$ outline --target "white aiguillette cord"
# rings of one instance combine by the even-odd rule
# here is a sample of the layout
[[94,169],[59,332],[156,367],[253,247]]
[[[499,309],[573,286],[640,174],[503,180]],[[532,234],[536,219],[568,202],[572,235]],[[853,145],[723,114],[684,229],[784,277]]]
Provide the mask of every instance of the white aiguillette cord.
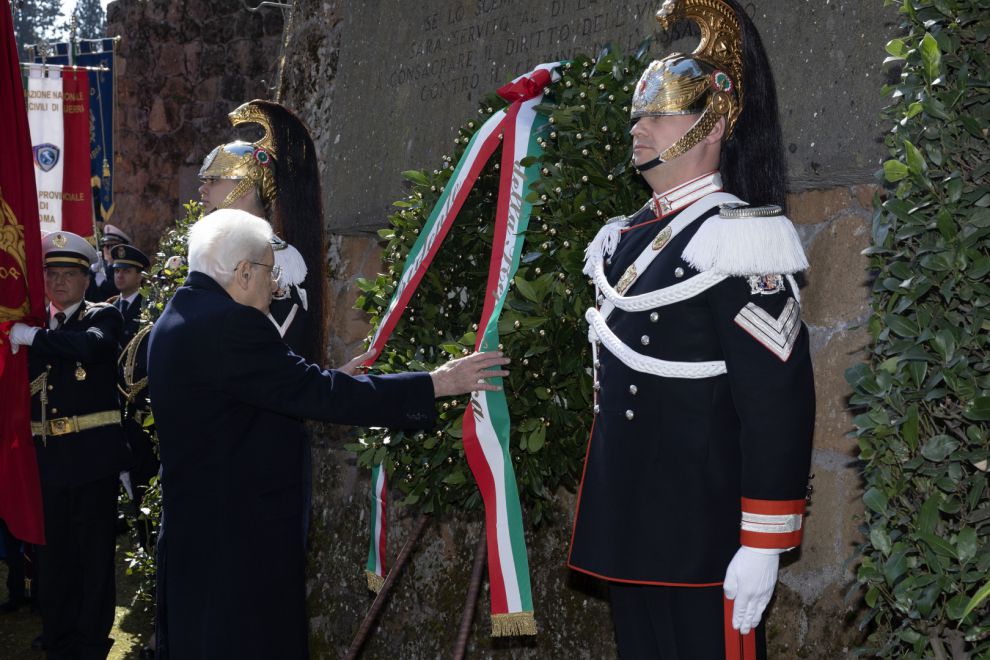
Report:
[[[633,263],[634,274],[624,290],[629,290],[651,263],[680,232],[705,213],[722,204],[739,201],[736,196],[726,193],[709,193],[680,212],[676,218],[670,223],[671,235],[660,249],[654,249],[652,243],[648,244]],[[626,298],[609,284],[605,275],[600,255],[594,265],[593,278],[598,292],[607,298],[600,308],[601,315],[607,319],[615,308],[626,309],[622,301]],[[664,304],[675,302],[685,298],[676,295],[674,299]],[[688,280],[672,287],[666,287],[671,289],[691,282]],[[661,289],[651,294],[661,293],[665,289]],[[695,295],[700,291],[695,291],[690,295]],[[638,302],[643,296],[637,296]],[[718,282],[710,282],[709,286]]]

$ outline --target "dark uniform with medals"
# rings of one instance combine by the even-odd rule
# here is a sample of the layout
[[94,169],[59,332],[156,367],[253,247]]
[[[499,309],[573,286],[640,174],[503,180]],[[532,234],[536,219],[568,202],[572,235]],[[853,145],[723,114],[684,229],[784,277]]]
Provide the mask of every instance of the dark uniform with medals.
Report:
[[[116,387],[116,361],[123,318],[114,306],[80,300],[67,316],[51,308],[52,325],[35,333],[29,351],[32,403],[32,429],[36,445],[44,505],[46,545],[40,546],[41,606],[48,657],[104,658],[109,651],[115,604],[115,528],[119,471],[128,464]],[[96,259],[95,251],[84,239],[68,232],[53,232],[42,240],[46,268],[76,266],[86,270]]]
[[[595,283],[598,304],[586,313],[594,358],[595,415],[579,496],[568,564],[571,568],[609,581],[620,654],[631,657],[689,658],[764,657],[763,625],[747,636],[732,628],[732,601],[722,598],[731,563],[741,550],[772,554],[780,552],[800,544],[815,414],[814,387],[807,329],[800,320],[800,297],[794,274],[808,267],[799,238],[779,207],[751,208],[727,191],[717,171],[657,194],[637,213],[609,221],[589,247],[585,270]],[[703,58],[676,54],[652,64],[640,80],[633,102],[633,117],[699,113],[697,134],[689,133],[655,160],[663,164],[691,148],[727,113],[730,134],[739,96],[723,106],[716,93],[734,90],[722,77],[741,81],[741,70]],[[677,105],[662,90],[688,87],[693,80],[702,100],[701,110]],[[687,0],[689,18],[700,0]],[[711,56],[704,39],[698,51]],[[716,36],[731,44],[732,34]],[[661,14],[677,4],[667,1]]]

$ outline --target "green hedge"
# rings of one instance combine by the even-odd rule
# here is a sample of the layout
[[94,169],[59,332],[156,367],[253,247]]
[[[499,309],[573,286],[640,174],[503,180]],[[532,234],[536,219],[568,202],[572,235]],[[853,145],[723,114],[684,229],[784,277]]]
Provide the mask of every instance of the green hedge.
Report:
[[858,575],[869,610],[862,624],[870,626],[869,646],[859,652],[895,658],[960,658],[990,656],[990,601],[986,600],[990,562],[990,499],[987,494],[988,420],[990,416],[990,360],[988,356],[990,245],[990,165],[987,161],[990,120],[990,59],[986,42],[990,31],[990,3],[985,0],[904,0],[898,4],[904,35],[887,43],[888,65],[898,77],[883,92],[893,100],[883,115],[891,127],[885,141],[891,157],[882,166],[889,190],[876,203],[869,254],[875,277],[869,330],[873,341],[870,361],[846,371],[854,392],[850,402],[858,411],[855,421],[865,482],[866,520]]

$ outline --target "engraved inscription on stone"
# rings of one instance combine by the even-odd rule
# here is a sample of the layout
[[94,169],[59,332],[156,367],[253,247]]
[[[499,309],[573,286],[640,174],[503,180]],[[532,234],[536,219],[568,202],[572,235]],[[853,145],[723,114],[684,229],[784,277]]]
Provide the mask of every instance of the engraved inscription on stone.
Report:
[[[332,93],[333,117],[328,152],[320,155],[329,172],[326,206],[330,228],[373,229],[384,225],[390,202],[403,195],[402,169],[439,167],[443,155],[451,153],[457,127],[476,114],[479,101],[502,84],[542,63],[565,60],[577,53],[597,54],[606,44],[623,53],[633,53],[646,38],[654,37],[650,58],[660,57],[675,50],[691,52],[697,42],[697,31],[681,24],[672,34],[661,33],[654,17],[660,0],[433,0],[417,3],[383,1],[346,3],[338,73]],[[795,188],[868,181],[879,157],[877,115],[881,102],[875,77],[886,37],[881,31],[880,9],[866,8],[851,0],[834,0],[830,3],[795,3],[784,0],[764,0],[744,5],[761,31],[776,72],[791,185]]]

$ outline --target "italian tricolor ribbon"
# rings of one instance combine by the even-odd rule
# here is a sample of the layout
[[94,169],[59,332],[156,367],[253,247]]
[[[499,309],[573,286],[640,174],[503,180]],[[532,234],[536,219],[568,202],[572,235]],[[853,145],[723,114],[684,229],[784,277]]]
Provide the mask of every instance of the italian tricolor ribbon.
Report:
[[371,535],[369,554],[366,569],[369,590],[379,592],[384,584],[386,547],[387,537],[384,521],[387,494],[386,487],[386,475],[383,465],[379,463],[372,467],[371,482],[372,486],[371,499],[371,515],[370,519]]
[[[535,134],[547,120],[534,109],[542,101],[543,89],[560,77],[553,71],[560,63],[547,63],[496,90],[511,105],[493,114],[473,135],[410,252],[392,298],[370,343],[375,356],[379,355],[445,237],[474,184],[493,152],[502,144],[499,193],[494,238],[484,305],[475,350],[494,350],[499,343],[497,326],[509,285],[517,270],[532,206],[524,200],[529,185],[539,177],[539,166],[522,167],[520,160],[542,153]],[[485,508],[493,636],[504,636],[536,633],[520,503],[509,450],[509,414],[504,392],[475,392],[463,422],[463,442],[468,463],[481,493]],[[372,478],[374,513],[371,519],[372,533],[368,565],[370,587],[384,580],[385,474],[377,465]]]

